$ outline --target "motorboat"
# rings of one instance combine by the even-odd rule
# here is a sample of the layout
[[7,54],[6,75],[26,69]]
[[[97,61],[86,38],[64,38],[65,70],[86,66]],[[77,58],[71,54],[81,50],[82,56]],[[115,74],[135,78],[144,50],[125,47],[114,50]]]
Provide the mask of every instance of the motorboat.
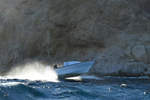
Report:
[[77,63],[65,66],[55,69],[56,73],[57,73],[59,78],[71,77],[76,76],[87,73],[93,65],[94,63],[94,61],[89,61],[85,62]]

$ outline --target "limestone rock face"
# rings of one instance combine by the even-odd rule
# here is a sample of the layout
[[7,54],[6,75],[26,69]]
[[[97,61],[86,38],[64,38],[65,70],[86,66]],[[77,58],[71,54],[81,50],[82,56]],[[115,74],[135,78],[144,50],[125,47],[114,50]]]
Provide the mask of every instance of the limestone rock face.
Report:
[[147,55],[145,47],[142,45],[138,45],[132,48],[132,53],[136,60],[145,62],[146,63],[147,63],[147,59],[148,61],[147,56]]
[[96,73],[96,74],[101,76],[105,75],[122,76],[135,76],[148,75],[149,77],[149,71],[150,73],[149,69],[150,67],[149,65],[144,63],[145,62],[139,61],[137,63],[137,61],[131,58],[127,58],[123,49],[116,47],[112,47],[110,48],[104,52],[101,56],[98,57],[94,66],[91,70],[91,73]]
[[[83,61],[96,59],[97,64],[93,67],[92,72],[100,74],[112,74],[120,72],[130,72],[136,73],[129,67],[128,63],[132,62],[137,63],[137,66],[143,62],[147,67],[149,62],[150,56],[150,51],[148,46],[150,45],[150,11],[149,0],[1,0],[0,3],[0,69],[0,73],[3,73],[9,70],[14,65],[26,59],[48,59],[48,62],[55,63],[53,62],[59,61],[61,62],[69,60],[79,60]],[[136,67],[139,74],[143,73],[145,67],[141,67],[141,72],[137,69],[140,67]],[[106,57],[101,56],[106,54]]]
[[91,69],[91,72],[94,72],[92,73],[96,72],[97,74],[104,75],[102,74],[106,75],[109,75],[116,74],[122,69],[124,65],[124,60],[126,60],[122,58],[124,58],[124,51],[120,48],[116,47],[112,47],[108,49],[104,52],[104,53],[97,57],[94,67]]
[[150,63],[150,45],[148,45],[147,47],[146,45],[147,57],[147,61],[149,65]]

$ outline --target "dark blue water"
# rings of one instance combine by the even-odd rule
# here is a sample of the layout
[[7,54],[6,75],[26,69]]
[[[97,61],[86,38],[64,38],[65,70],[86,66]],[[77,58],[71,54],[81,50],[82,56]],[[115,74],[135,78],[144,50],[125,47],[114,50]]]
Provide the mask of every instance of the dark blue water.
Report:
[[[63,81],[58,83],[48,82],[35,81],[19,80],[15,80],[1,79],[0,82],[0,100],[150,100],[150,80],[148,79],[137,79],[119,78],[105,78],[107,79],[97,81],[91,80],[89,80],[81,82],[73,82]],[[123,84],[127,84],[127,86],[121,87],[120,85]]]

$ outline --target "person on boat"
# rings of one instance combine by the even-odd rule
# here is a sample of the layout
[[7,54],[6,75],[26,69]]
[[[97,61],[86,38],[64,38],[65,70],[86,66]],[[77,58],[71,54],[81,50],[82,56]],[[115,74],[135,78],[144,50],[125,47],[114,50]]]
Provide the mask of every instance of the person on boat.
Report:
[[53,67],[55,69],[59,68],[58,67],[56,63]]

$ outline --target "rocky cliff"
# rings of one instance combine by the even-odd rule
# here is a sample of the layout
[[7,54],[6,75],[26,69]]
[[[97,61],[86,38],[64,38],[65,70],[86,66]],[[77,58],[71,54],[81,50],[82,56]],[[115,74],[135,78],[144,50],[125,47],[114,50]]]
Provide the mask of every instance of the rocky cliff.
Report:
[[0,0],[0,67],[0,73],[4,73],[10,69],[16,64],[20,63],[26,59],[36,59],[34,58],[46,59],[52,63],[58,61],[62,62],[68,60],[82,60],[80,61],[96,59],[96,62],[94,66],[91,70],[91,73],[94,73],[98,75],[124,75],[131,76],[150,75],[150,9],[150,0]]

